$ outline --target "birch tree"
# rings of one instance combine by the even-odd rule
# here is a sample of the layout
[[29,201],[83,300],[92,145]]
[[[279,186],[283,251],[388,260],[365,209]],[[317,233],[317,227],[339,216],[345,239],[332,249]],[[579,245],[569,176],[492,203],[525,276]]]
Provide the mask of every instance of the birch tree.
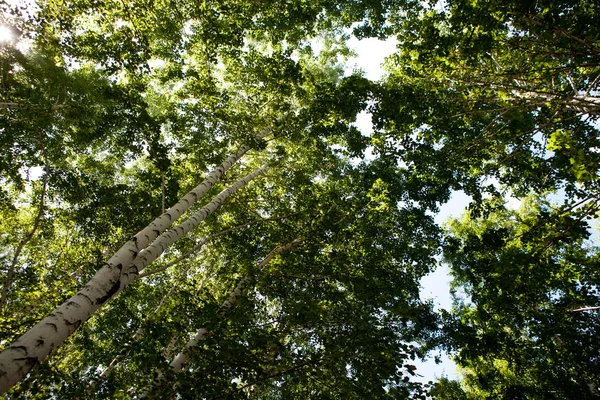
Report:
[[259,169],[223,191],[197,213],[192,215],[188,220],[162,235],[161,234],[207,191],[212,185],[248,148],[243,146],[237,153],[214,170],[200,185],[135,236],[116,252],[98,272],[90,282],[48,317],[32,328],[0,355],[0,363],[2,367],[2,391],[6,391],[46,357],[52,350],[56,348],[100,307],[128,285],[146,266],[160,255],[168,246],[194,228],[211,213],[233,192],[263,172],[264,168]]
[[[443,245],[452,264],[469,263],[459,284],[478,286],[472,291],[500,322],[523,316],[498,307],[498,292],[476,289],[497,278],[495,289],[511,271],[481,252],[491,246],[500,259],[525,252],[547,271],[564,278],[556,287],[566,288],[571,255],[590,264],[595,259],[560,244],[563,236],[577,243],[585,236],[585,221],[598,212],[597,13],[593,7],[556,1],[543,8],[516,3],[448,1],[442,9],[411,1],[293,1],[278,3],[235,0],[212,2],[77,1],[43,0],[31,11],[3,5],[3,20],[31,42],[29,50],[13,41],[1,47],[0,234],[2,268],[0,381],[8,398],[132,398],[150,388],[166,398],[425,398],[427,386],[414,380],[416,359],[438,344],[460,347],[472,339],[469,323],[482,324],[470,311],[434,314],[432,303],[420,299],[419,280],[435,268]],[[479,248],[469,247],[464,232],[501,225],[513,233],[527,226],[511,218],[547,221],[543,207],[532,214],[503,212],[504,194],[542,196],[564,188],[564,201],[551,214],[557,229],[518,239],[480,234]],[[343,66],[350,53],[345,40],[355,38],[397,36],[399,51],[388,59],[386,79],[374,83]],[[473,196],[471,223],[444,234],[431,217],[456,189]],[[358,113],[369,110],[373,115],[374,133],[365,135],[353,125]],[[302,246],[261,263],[273,248],[302,236]],[[570,306],[567,318],[584,318],[598,306],[592,302]],[[460,387],[439,383],[432,393],[459,392]],[[496,266],[498,274],[476,281],[489,265]],[[484,378],[491,365],[483,363],[474,375]],[[498,343],[511,334],[492,327]],[[528,252],[531,237],[540,250]],[[555,288],[545,282],[544,297]]]

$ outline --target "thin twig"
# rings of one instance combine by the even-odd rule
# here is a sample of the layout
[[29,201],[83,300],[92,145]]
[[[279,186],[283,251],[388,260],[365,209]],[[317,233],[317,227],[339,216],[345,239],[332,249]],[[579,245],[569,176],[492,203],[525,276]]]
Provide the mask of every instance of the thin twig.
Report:
[[589,95],[590,93],[596,85],[600,80],[600,73],[589,86],[584,95],[584,97],[590,96]]
[[599,310],[600,308],[600,306],[594,306],[592,307],[583,307],[575,309],[571,309],[567,311],[569,312],[575,312],[588,311]]
[[297,371],[299,369],[311,364],[315,364],[322,360],[318,358],[315,360],[310,360],[276,373],[260,378],[253,382],[244,385],[228,392],[222,394],[212,399],[215,400],[219,400],[230,396],[235,393],[239,392],[245,389],[256,385],[262,382],[284,375]]

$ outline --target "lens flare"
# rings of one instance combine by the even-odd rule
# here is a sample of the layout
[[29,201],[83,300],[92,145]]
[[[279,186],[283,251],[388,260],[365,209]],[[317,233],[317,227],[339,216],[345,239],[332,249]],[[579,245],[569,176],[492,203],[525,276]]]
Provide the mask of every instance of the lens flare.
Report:
[[0,26],[0,43],[8,43],[13,41],[14,39],[14,34],[12,30],[9,27],[5,26]]

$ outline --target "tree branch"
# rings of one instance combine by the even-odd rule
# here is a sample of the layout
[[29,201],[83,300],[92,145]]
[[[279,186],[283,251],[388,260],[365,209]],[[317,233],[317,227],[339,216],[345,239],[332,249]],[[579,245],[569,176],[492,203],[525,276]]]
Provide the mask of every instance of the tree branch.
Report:
[[569,312],[575,312],[588,311],[599,310],[600,308],[600,306],[593,306],[591,307],[583,307],[575,309],[571,309],[567,311]]
[[[45,197],[49,174],[48,162],[46,158],[46,163],[42,189],[39,208],[31,231],[22,239],[17,248],[10,266],[9,267],[6,278],[3,285],[0,301],[0,314],[7,302],[8,291],[14,277],[14,271],[18,261],[18,259],[23,249],[33,238],[39,226],[43,214]],[[41,152],[45,154],[45,150]]]
[[226,398],[245,389],[256,385],[262,382],[284,375],[294,372],[308,365],[315,364],[321,361],[321,358],[317,358],[316,360],[309,360],[279,372],[260,378],[253,382],[244,385],[228,392],[222,394],[212,399],[213,400],[218,400]]

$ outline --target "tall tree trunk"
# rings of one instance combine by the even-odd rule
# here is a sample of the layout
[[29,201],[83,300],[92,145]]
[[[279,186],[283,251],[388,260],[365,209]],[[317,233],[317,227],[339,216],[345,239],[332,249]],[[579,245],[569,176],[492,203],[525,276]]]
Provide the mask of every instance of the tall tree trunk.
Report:
[[[176,204],[138,233],[117,251],[86,285],[54,311],[24,334],[0,354],[0,394],[4,393],[24,377],[53,351],[62,345],[65,340],[84,322],[89,318],[106,302],[122,289],[121,277],[125,278],[125,282],[129,283],[137,274],[132,274],[138,267],[129,268],[138,255],[143,250],[168,228],[218,181],[228,169],[250,149],[250,145],[245,145],[240,147],[236,153],[227,157],[223,163],[217,167],[195,188],[187,194]],[[265,129],[255,139],[260,139],[267,135],[271,130]],[[223,200],[219,200],[215,205],[208,206],[212,213]],[[146,256],[147,260],[155,253],[151,252]],[[167,240],[174,235],[169,233]]]
[[[206,327],[201,327],[196,333],[186,344],[180,353],[179,352],[169,364],[170,372],[175,373],[182,370],[184,364],[188,361],[195,346],[204,341],[209,337],[210,333]],[[250,277],[246,276],[241,280],[229,294],[221,306],[218,315],[223,318],[225,313],[234,306],[250,281]],[[276,255],[284,252],[301,243],[304,239],[296,239],[288,243],[276,247],[255,267],[258,271],[262,270],[271,260]],[[166,375],[161,371],[157,371],[152,383],[148,386],[140,396],[141,399],[150,398],[152,393],[166,383]]]

